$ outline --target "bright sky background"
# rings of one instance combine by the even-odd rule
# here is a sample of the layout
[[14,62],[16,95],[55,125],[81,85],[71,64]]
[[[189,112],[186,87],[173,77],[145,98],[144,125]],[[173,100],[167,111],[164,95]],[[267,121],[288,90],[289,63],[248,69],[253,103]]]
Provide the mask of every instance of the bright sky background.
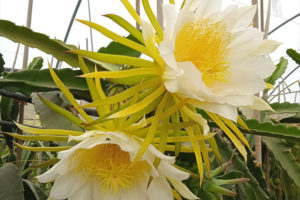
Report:
[[[65,34],[72,15],[78,0],[33,0],[33,7],[32,23],[31,27],[34,31],[43,33],[50,36],[50,38],[55,38],[63,40]],[[130,16],[119,0],[90,0],[92,21],[100,24],[108,28],[121,35],[128,35],[125,31],[101,15],[112,13],[120,15],[133,24],[135,24],[134,20]],[[277,51],[271,55],[272,59],[276,64],[282,55],[286,57],[285,52],[287,48],[293,48],[299,51],[300,47],[300,16],[298,18],[271,35],[270,38],[279,41],[283,43]],[[26,23],[28,1],[24,0],[0,0],[0,19],[4,19],[12,21],[18,25],[25,25]],[[300,12],[300,0],[273,0],[272,15],[270,29],[271,30],[287,19]],[[80,45],[81,49],[86,49],[86,37],[90,41],[90,37],[89,28],[75,21],[71,30],[67,43],[76,45]],[[5,67],[11,68],[16,50],[17,44],[0,37],[0,52],[4,55],[4,59],[6,63]],[[111,40],[95,31],[93,31],[93,45],[95,50],[107,45]],[[87,0],[83,0],[78,12],[76,18],[88,20],[88,5]],[[36,49],[30,49],[29,54],[29,63],[35,56],[42,56],[44,59],[44,66],[47,59],[51,62],[51,57]],[[250,5],[252,0],[223,0],[223,8],[230,4]],[[23,46],[21,45],[17,61],[16,68],[21,68],[23,56]],[[286,82],[288,84],[300,78],[300,69]],[[295,68],[296,64],[291,60],[289,66],[287,73]],[[152,7],[156,13],[156,0],[150,0]],[[295,93],[288,96],[289,101],[294,101]],[[266,13],[268,0],[265,0],[265,15]],[[295,85],[292,89],[298,91],[299,87]],[[296,101],[299,102],[300,95],[299,92]],[[136,0],[129,0],[134,5]],[[143,12],[142,16],[145,20],[146,16]],[[62,67],[68,67],[65,63]],[[167,0],[163,2],[168,2]],[[89,44],[90,51],[90,42]]]

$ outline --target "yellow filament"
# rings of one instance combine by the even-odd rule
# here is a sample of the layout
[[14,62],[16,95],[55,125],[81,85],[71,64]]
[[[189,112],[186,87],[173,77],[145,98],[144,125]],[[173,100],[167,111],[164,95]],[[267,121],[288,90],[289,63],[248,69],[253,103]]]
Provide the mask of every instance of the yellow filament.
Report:
[[229,65],[226,61],[226,57],[229,49],[228,46],[232,39],[231,33],[226,31],[226,26],[220,22],[212,22],[208,19],[203,19],[203,20],[186,24],[179,32],[176,37],[175,44],[175,50],[174,52],[177,62],[181,62],[190,61],[197,67],[202,74],[202,78],[206,85],[209,87],[216,81],[226,82],[230,75],[228,71]]
[[133,163],[130,160],[130,156],[128,152],[121,150],[120,146],[116,144],[101,144],[89,149],[78,149],[73,153],[69,163],[70,166],[76,166],[72,169],[75,173],[79,173],[83,175],[86,180],[92,177],[96,178],[99,184],[99,189],[105,190],[109,190],[113,192],[118,193],[121,188],[126,189],[130,189],[133,185],[137,183],[142,179],[146,179],[148,174],[150,173],[151,167],[147,161],[140,161]]

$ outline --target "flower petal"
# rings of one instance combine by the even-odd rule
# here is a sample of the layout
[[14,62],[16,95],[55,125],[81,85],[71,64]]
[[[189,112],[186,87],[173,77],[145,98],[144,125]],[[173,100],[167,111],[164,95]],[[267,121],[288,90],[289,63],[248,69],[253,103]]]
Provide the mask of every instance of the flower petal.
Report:
[[77,190],[81,185],[80,186],[80,181],[83,185],[84,181],[84,180],[79,177],[80,176],[74,174],[71,172],[70,172],[66,174],[58,177],[55,181],[50,193],[50,196],[55,199],[63,199],[68,198],[75,185]]
[[275,51],[281,43],[274,40],[263,40],[263,41],[259,48],[253,53],[256,55],[266,55],[271,53]]
[[149,200],[160,200],[158,199],[165,200],[173,200],[173,197],[170,185],[169,184],[166,179],[167,178],[161,177],[156,177],[158,178],[153,178],[153,179],[149,187],[148,188],[147,193]]
[[221,0],[201,0],[199,3],[197,8],[195,12],[196,20],[208,18],[213,14],[221,10],[221,6],[222,4]]
[[270,105],[265,101],[263,99],[256,96],[254,97],[254,101],[253,105],[247,106],[244,108],[248,108],[256,110],[265,110],[274,111]]
[[194,101],[190,101],[190,105],[191,104],[201,109],[215,113],[224,117],[231,120],[236,122],[237,120],[237,116],[238,116],[237,112],[237,108],[233,106],[226,104],[221,104],[206,102]]
[[92,183],[85,183],[82,187],[75,192],[71,194],[69,198],[67,199],[72,200],[88,200],[93,199],[93,187]]
[[261,44],[263,40],[263,34],[260,30],[254,29],[250,29],[244,32],[233,40],[228,47],[230,51],[227,58],[230,63],[243,59],[253,53],[253,50],[258,49]]
[[186,185],[179,181],[175,180],[171,178],[168,178],[168,179],[174,187],[179,193],[181,195],[185,198],[188,199],[199,199],[199,197],[195,196],[187,187]]
[[189,177],[189,173],[183,171],[178,169],[172,165],[168,163],[165,161],[161,161],[158,167],[158,171],[162,174],[167,177],[169,177],[178,181],[181,181],[187,179]]

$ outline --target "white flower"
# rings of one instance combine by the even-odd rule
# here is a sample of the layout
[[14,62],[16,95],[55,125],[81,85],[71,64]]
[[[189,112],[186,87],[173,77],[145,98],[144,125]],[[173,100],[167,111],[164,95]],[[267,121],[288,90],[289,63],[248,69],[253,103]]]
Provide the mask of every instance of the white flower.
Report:
[[[266,88],[264,79],[272,74],[275,68],[271,60],[265,56],[275,50],[280,43],[272,40],[264,40],[262,32],[254,28],[249,27],[256,12],[256,6],[248,6],[244,7],[232,6],[223,11],[221,9],[221,0],[187,0],[184,8],[178,12],[174,5],[169,4],[163,5],[163,13],[165,21],[164,37],[163,41],[159,44],[159,51],[166,64],[163,76],[164,83],[168,91],[174,93],[183,98],[188,98],[192,99],[191,104],[205,110],[221,115],[236,122],[237,118],[237,107],[248,107],[259,110],[271,108],[261,99],[253,95]],[[151,25],[143,21],[142,24],[144,30],[149,32],[149,28],[144,28]],[[143,33],[145,41],[147,40],[146,36],[151,34],[147,33]]]
[[[37,177],[40,182],[47,182],[55,180],[54,184],[51,190],[50,197],[54,199],[85,200],[155,200],[159,199],[168,200],[173,200],[170,182],[177,191],[184,197],[188,199],[199,199],[193,195],[181,181],[188,178],[189,174],[178,169],[171,165],[174,161],[174,157],[164,155],[151,145],[139,161],[133,162],[133,161],[141,146],[139,142],[132,137],[120,132],[104,132],[91,131],[77,137],[70,137],[70,140],[77,140],[82,141],[68,150],[59,152],[58,157],[61,160],[48,171]],[[155,157],[161,158],[161,161],[157,169],[152,165]],[[150,175],[152,179],[148,187]]]

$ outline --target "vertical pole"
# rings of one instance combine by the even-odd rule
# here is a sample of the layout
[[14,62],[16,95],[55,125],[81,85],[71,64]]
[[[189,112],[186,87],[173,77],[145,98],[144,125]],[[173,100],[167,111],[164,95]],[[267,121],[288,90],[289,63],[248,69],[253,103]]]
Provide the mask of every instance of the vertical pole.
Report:
[[261,0],[260,3],[260,20],[261,30],[263,33],[265,29],[264,20],[264,0]]
[[[92,29],[90,26],[90,37],[91,47],[91,51],[94,51],[93,46],[93,40]],[[91,13],[90,4],[90,0],[88,0],[88,8],[89,20],[91,23]]]
[[162,4],[164,2],[161,0],[157,0],[157,18],[159,23],[162,28],[164,27],[163,20]]
[[[260,168],[262,161],[262,155],[261,140],[261,136],[256,136],[254,137],[255,143],[255,150],[256,154],[257,166],[259,166]],[[254,17],[253,22],[253,26],[254,28],[258,28],[259,26],[258,9],[258,0],[252,0],[252,5],[257,5],[257,11]],[[260,120],[260,115],[259,111],[256,111],[255,114],[255,118],[258,120]],[[258,96],[259,96],[259,94],[255,94]]]
[[20,43],[18,43],[15,55],[12,67],[11,72],[14,72],[15,67],[17,59],[20,46]]
[[[75,9],[71,18],[67,31],[64,38],[64,42],[65,44],[67,40],[71,29],[75,18],[79,8],[81,4],[82,0],[78,0],[77,4],[76,5]],[[56,69],[59,69],[61,66],[61,62],[58,60],[56,64]]]
[[[32,16],[33,0],[29,0],[28,3],[27,20],[26,26],[29,28],[31,27]],[[26,70],[28,63],[28,59],[29,49],[26,45],[24,48],[24,52],[22,68],[24,70]],[[24,114],[25,104],[24,102],[20,102],[19,120],[19,123],[22,124],[23,124],[24,120]],[[19,146],[17,149],[16,162],[16,164],[19,168],[21,165],[21,160],[22,150]],[[19,139],[16,141],[21,144],[23,143],[23,141]],[[22,134],[22,132],[18,132],[21,134]]]
[[[28,4],[28,8],[27,17],[26,27],[31,28],[32,14],[33,0],[29,0]],[[23,71],[24,70],[27,68],[28,60],[29,49],[26,45],[24,48],[23,64],[22,67]]]
[[[258,17],[258,9],[254,17],[253,22],[253,26],[254,28],[258,28],[259,24],[258,20],[259,22]],[[252,0],[252,5],[257,5],[257,10],[258,8],[258,0]]]
[[[141,8],[140,4],[140,0],[136,0],[136,11],[138,14],[139,16],[140,14],[140,8]],[[136,22],[136,27],[139,31],[140,28],[140,25]]]

